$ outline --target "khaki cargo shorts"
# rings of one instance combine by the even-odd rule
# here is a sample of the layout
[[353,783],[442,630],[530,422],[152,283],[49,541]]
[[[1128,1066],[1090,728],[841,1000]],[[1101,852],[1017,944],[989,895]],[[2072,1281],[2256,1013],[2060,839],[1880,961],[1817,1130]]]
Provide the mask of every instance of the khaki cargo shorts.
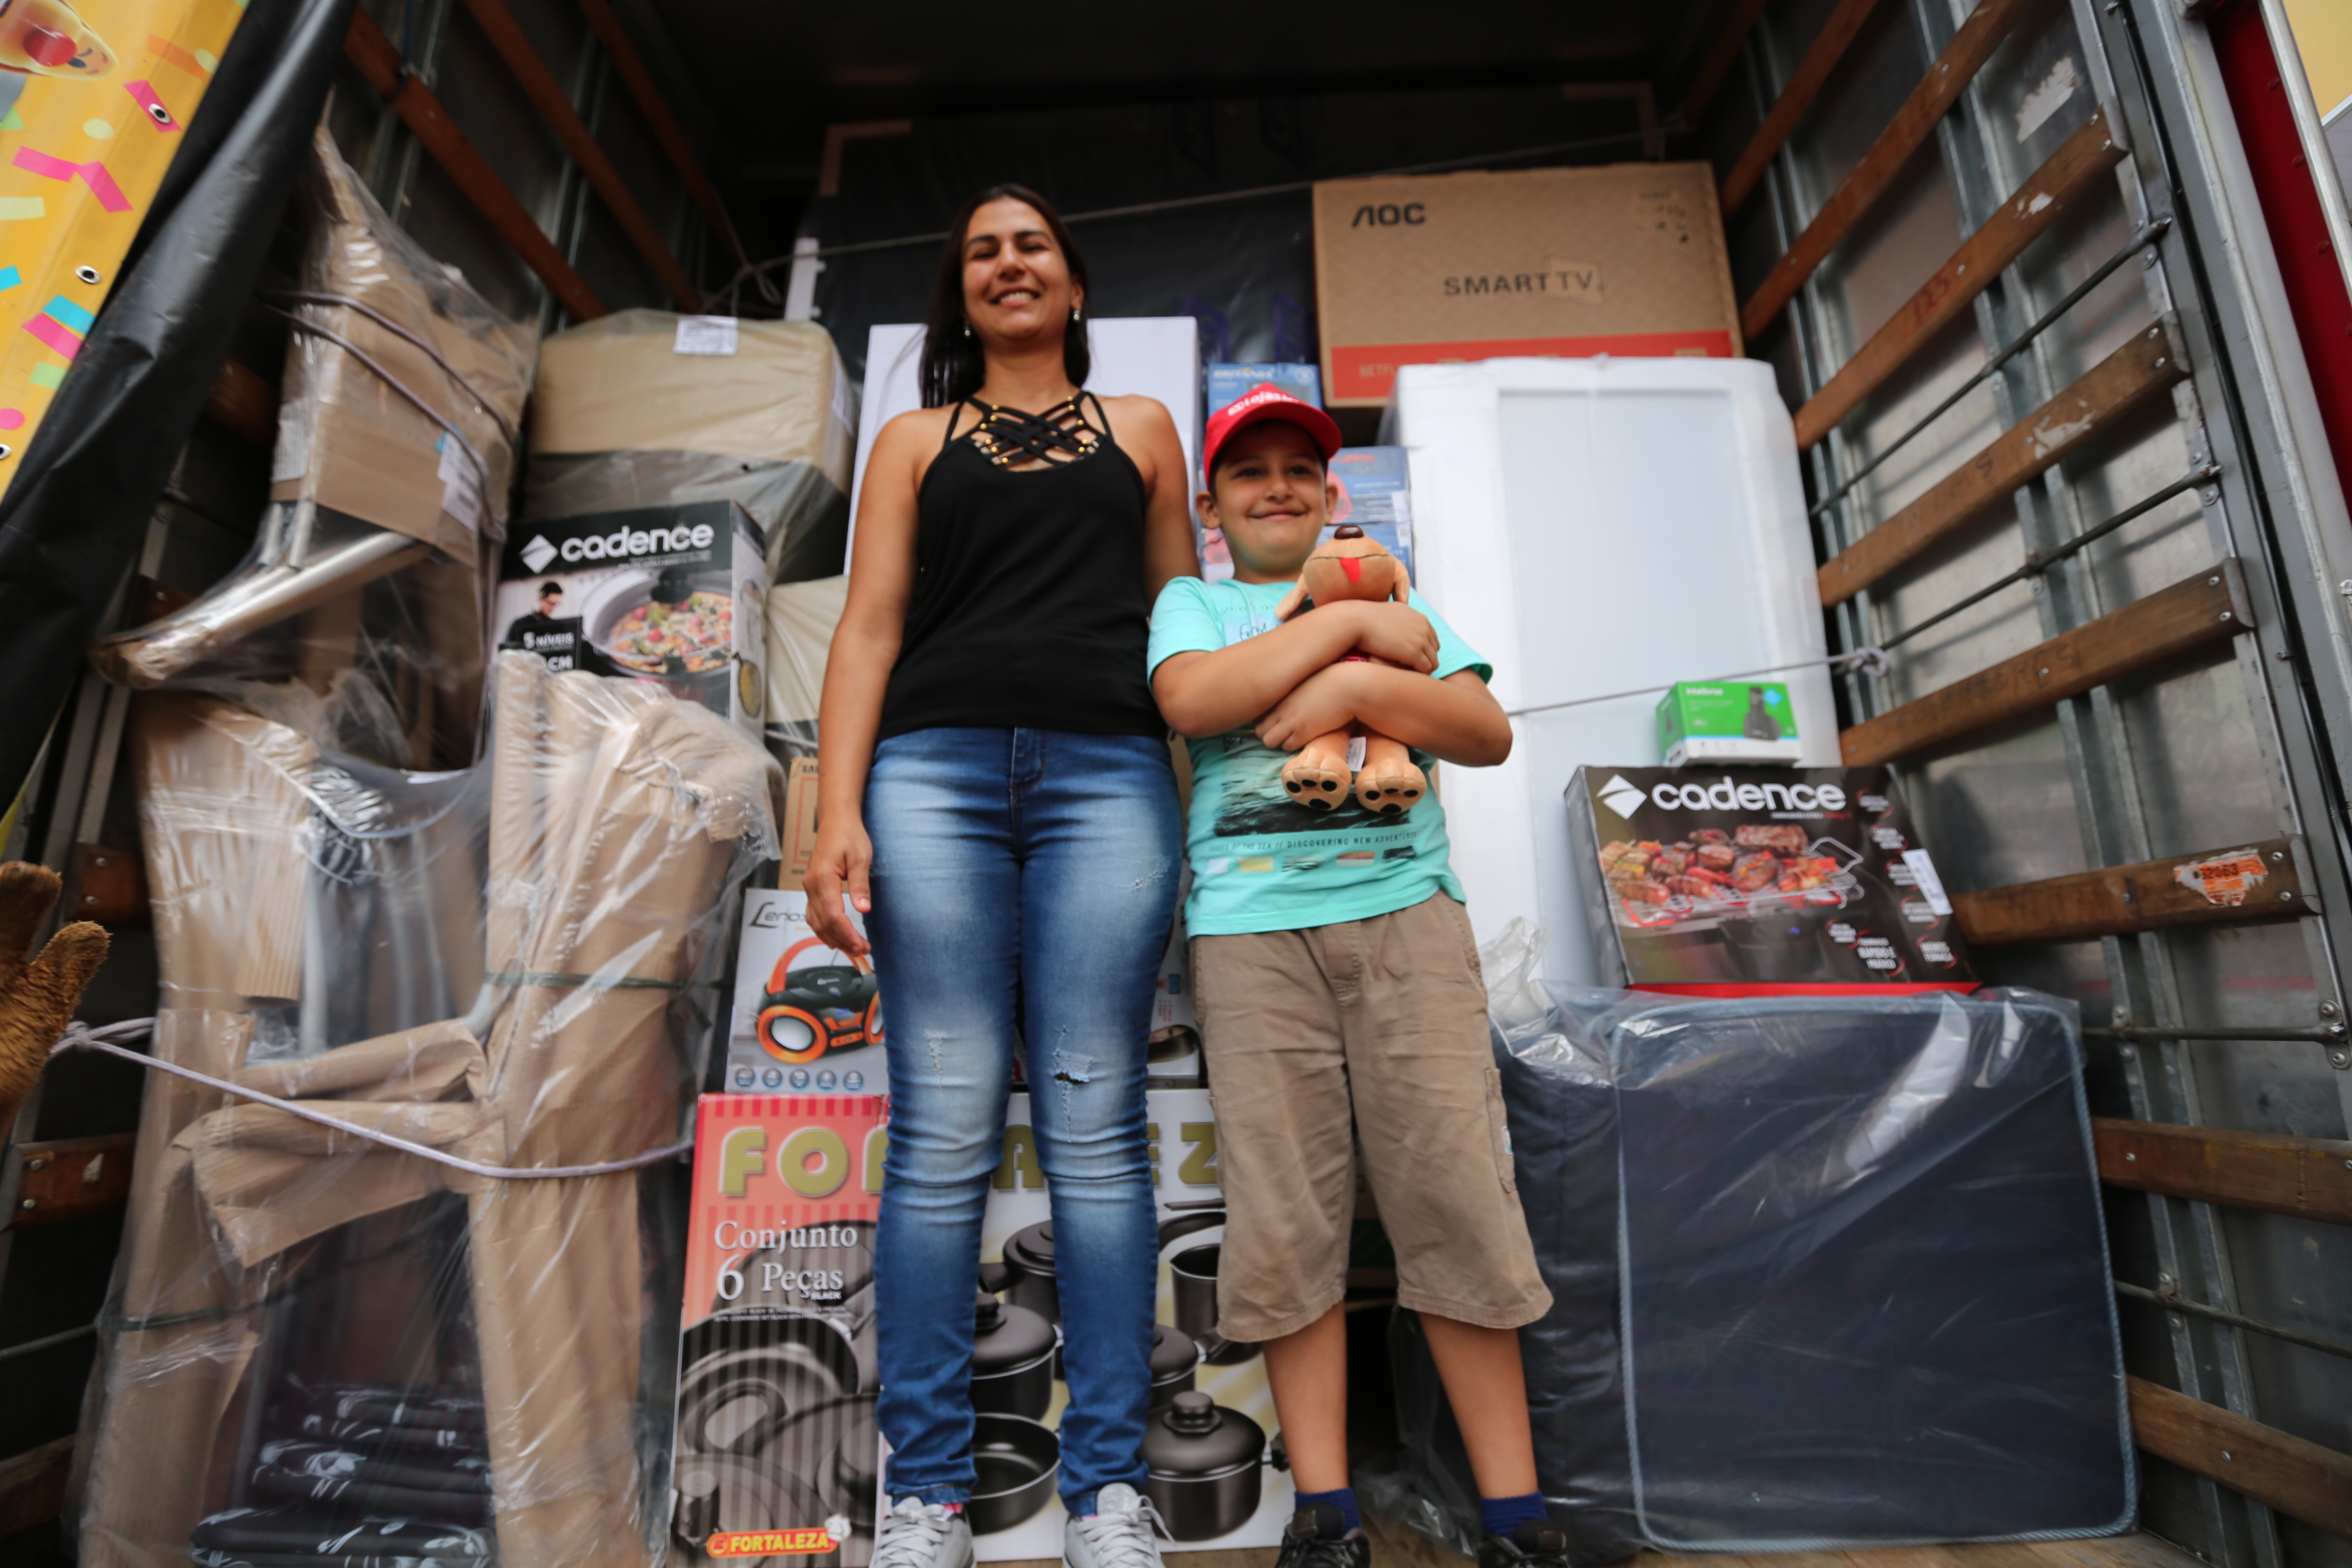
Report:
[[1260,1342],[1305,1329],[1343,1299],[1352,1216],[1356,1148],[1398,1262],[1400,1306],[1486,1328],[1516,1328],[1549,1310],[1516,1190],[1498,1072],[1494,1068],[1474,937],[1463,905],[1443,893],[1392,914],[1297,931],[1194,937],[1191,945],[1195,995],[1218,1130],[1218,1163],[1228,1218],[1219,1265],[1219,1333],[1233,1341]]

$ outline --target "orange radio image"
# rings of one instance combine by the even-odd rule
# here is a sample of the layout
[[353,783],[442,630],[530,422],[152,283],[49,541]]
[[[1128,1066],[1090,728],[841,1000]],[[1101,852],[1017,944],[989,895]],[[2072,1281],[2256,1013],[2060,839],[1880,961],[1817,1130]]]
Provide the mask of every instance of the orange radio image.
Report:
[[765,986],[756,1026],[757,1038],[768,1054],[786,1063],[803,1064],[818,1059],[827,1050],[883,1042],[878,985],[868,961],[853,957],[848,963],[809,963],[796,969],[795,963],[805,955],[838,956],[821,940],[812,937],[792,945],[779,958]]

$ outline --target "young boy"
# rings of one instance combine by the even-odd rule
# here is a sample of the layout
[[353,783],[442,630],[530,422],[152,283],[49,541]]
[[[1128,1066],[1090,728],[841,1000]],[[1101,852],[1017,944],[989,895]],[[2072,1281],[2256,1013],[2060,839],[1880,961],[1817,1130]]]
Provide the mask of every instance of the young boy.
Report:
[[1194,879],[1187,908],[1196,998],[1219,1127],[1220,1171],[1228,1213],[1219,1279],[1219,1334],[1262,1345],[1299,1500],[1276,1568],[1367,1568],[1371,1554],[1348,1478],[1344,1287],[1357,1143],[1399,1263],[1399,1306],[1419,1311],[1482,1493],[1481,1568],[1565,1568],[1565,1537],[1547,1521],[1537,1483],[1516,1329],[1549,1308],[1515,1190],[1474,939],[1448,860],[1444,811],[1433,793],[1394,818],[1350,804],[1319,814],[1290,799],[1279,776],[1286,753],[1359,718],[1423,754],[1459,766],[1495,765],[1509,753],[1512,731],[1484,682],[1490,670],[1424,603],[1334,603],[1277,623],[1275,611],[1318,543],[1337,494],[1326,468],[1341,438],[1328,415],[1265,385],[1213,416],[1204,437],[1202,521],[1222,530],[1235,570],[1231,582],[1171,581],[1153,609],[1149,659],[1162,715],[1190,742],[1194,772],[1186,843]]

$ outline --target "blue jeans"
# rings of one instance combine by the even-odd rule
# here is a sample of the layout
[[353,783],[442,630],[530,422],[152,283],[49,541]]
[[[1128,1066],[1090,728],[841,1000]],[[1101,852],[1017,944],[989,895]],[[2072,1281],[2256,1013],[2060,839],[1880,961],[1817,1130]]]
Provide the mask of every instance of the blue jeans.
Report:
[[975,1482],[970,1394],[976,1279],[984,1205],[1001,1154],[1018,1016],[1054,1228],[1069,1404],[1060,1422],[1060,1492],[1074,1513],[1090,1513],[1097,1489],[1120,1481],[1141,1489],[1157,1259],[1156,1214],[1146,1151],[1144,1079],[1152,993],[1173,914],[1181,850],[1169,751],[1160,740],[1029,730],[938,728],[893,736],[877,746],[864,807],[874,850],[869,930],[887,1019],[891,1119],[877,1239],[876,1313],[881,1427],[891,1446],[889,1497],[964,1501]]

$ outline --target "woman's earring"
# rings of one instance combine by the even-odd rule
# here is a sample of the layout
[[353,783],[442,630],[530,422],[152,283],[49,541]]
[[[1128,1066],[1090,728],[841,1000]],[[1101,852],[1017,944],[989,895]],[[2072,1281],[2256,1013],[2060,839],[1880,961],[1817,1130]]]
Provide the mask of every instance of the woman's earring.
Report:
[[971,324],[967,319],[962,324],[961,333],[962,337],[968,340],[973,336]]
[[1070,321],[1075,324],[1080,322],[1080,312],[1078,307],[1073,306],[1070,314]]

